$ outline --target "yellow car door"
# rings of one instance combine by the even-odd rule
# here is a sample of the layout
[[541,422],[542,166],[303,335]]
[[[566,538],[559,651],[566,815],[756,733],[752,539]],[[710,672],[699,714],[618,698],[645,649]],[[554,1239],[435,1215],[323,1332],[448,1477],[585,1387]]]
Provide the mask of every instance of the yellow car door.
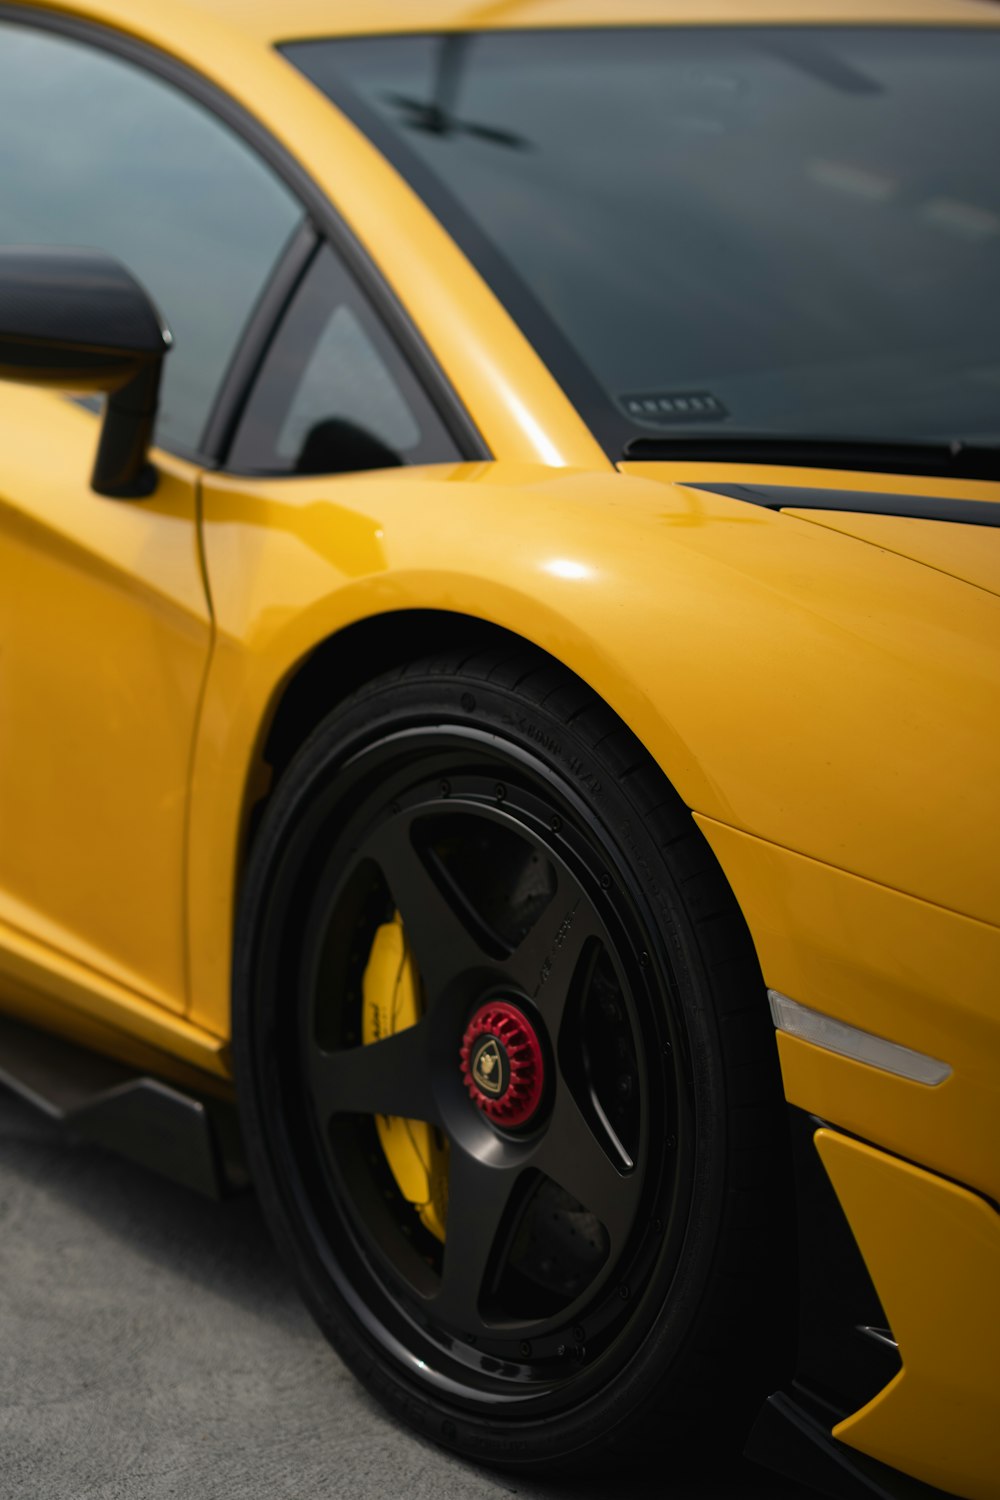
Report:
[[4,181],[3,244],[80,247],[114,257],[142,284],[173,333],[154,436],[157,484],[148,498],[114,499],[95,493],[90,482],[100,416],[69,393],[3,383],[0,388],[0,976],[7,1008],[40,1020],[51,1006],[89,1013],[91,1029],[151,1003],[180,1013],[188,1006],[183,905],[188,784],[201,690],[211,650],[212,626],[197,529],[199,445],[244,327],[303,211],[294,197],[233,130],[187,91],[192,85],[157,56],[107,30],[25,8],[17,22],[0,21],[0,160]]
[[0,965],[30,991],[39,974],[61,965],[70,984],[106,980],[177,1010],[185,999],[181,907],[187,766],[212,629],[198,559],[195,522],[196,469],[180,460],[161,459],[157,492],[143,503],[98,496],[88,483],[98,426],[93,414],[56,395],[4,385],[0,393],[0,638],[4,645],[0,705]]

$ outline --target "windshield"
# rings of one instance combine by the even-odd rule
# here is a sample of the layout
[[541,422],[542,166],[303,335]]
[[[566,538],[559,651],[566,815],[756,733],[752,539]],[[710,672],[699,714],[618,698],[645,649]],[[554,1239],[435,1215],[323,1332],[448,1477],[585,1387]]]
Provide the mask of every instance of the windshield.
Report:
[[1000,437],[1000,31],[903,28],[778,28],[537,31],[316,41],[286,45],[283,53],[356,121],[427,201],[513,314],[612,457],[637,438],[775,436],[996,445]]

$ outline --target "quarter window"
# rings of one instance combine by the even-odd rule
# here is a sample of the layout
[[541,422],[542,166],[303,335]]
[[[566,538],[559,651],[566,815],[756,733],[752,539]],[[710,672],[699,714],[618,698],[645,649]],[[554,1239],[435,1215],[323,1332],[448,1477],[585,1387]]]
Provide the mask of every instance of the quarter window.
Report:
[[453,462],[460,456],[416,378],[355,283],[329,246],[323,245],[314,259],[270,348],[239,425],[226,466],[241,472],[295,474],[333,473],[411,464]]

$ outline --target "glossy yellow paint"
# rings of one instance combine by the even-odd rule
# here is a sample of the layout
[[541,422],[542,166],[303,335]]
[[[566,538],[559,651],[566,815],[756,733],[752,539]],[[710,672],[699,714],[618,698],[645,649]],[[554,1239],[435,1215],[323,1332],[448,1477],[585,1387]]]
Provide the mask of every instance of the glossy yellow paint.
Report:
[[766,984],[815,1009],[948,1063],[954,1072],[941,1086],[928,1088],[780,1033],[779,1048],[785,1092],[790,1102],[1000,1200],[1000,930],[852,876],[699,816],[697,821],[713,849],[750,925]]
[[931,568],[970,583],[1000,596],[1000,529],[961,524],[942,525],[937,521],[913,518],[790,509],[788,513],[918,561]]
[[[708,818],[987,922],[1000,923],[995,861],[1000,813],[995,744],[1000,690],[1000,600],[905,559],[799,520],[686,487],[684,479],[823,484],[823,472],[703,465],[652,466],[630,475],[531,469],[499,462],[381,475],[266,481],[206,475],[203,494],[205,548],[219,634],[209,678],[193,786],[191,905],[194,1020],[222,1034],[228,1018],[228,956],[217,935],[231,928],[234,897],[234,857],[260,726],[268,721],[277,690],[314,645],[352,622],[386,612],[430,608],[487,619],[548,650],[594,687],[638,734],[691,807]],[[996,487],[969,485],[964,492],[997,495]],[[879,754],[872,754],[872,724],[879,724]],[[929,799],[934,820],[913,815]],[[872,476],[842,477],[864,488]]]
[[[741,478],[809,485],[830,482],[824,472],[708,465],[626,466],[634,484],[616,476],[546,370],[472,269],[393,171],[338,113],[237,19],[260,10],[97,0],[86,6],[54,6],[118,25],[212,77],[267,123],[370,244],[503,464],[393,480],[290,481],[271,487],[210,479],[208,538],[224,633],[196,763],[190,897],[194,1017],[220,1036],[228,1029],[228,944],[237,874],[234,856],[259,739],[282,683],[318,641],[359,618],[404,607],[448,609],[493,619],[562,657],[630,721],[698,812],[991,921],[999,917],[988,839],[996,808],[973,804],[967,788],[997,784],[980,766],[995,697],[995,623],[988,602],[847,539],[821,548],[812,528],[675,487],[679,481]],[[92,420],[46,392],[4,392],[30,463],[41,429],[75,421],[76,441],[61,444],[62,462],[87,510],[87,536],[100,542],[104,519],[135,537],[152,510],[111,509],[86,491]],[[184,1004],[176,942],[167,956],[140,921],[119,955],[103,936],[77,956],[168,1007]],[[813,724],[802,725],[792,703],[807,700],[816,673],[835,679],[857,632],[870,638],[871,656],[846,705],[830,694]],[[873,776],[864,707],[882,705],[885,682],[899,707],[900,756]],[[904,811],[929,788],[951,805],[936,822],[953,830],[954,857],[921,846],[921,824]],[[194,625],[209,629],[188,539],[183,568],[159,551]],[[804,764],[795,786],[776,784],[772,740],[790,734],[804,742]],[[583,580],[553,580],[544,569],[568,538],[588,559]],[[920,481],[838,473],[838,487],[925,489]],[[728,652],[734,629],[741,645],[723,682],[706,678],[700,662]],[[877,624],[865,602],[899,581],[899,600]],[[997,487],[934,483],[938,493],[990,498]],[[913,19],[948,19],[964,7],[915,5]],[[499,570],[486,584],[480,538],[489,533]],[[72,921],[47,933],[54,946],[75,950]],[[190,470],[160,456],[170,480],[189,485]],[[917,665],[928,676],[925,709],[913,700]],[[530,5],[518,10],[525,25],[551,14]],[[172,862],[155,858],[145,866],[166,881]],[[755,736],[733,736],[733,722],[761,725]],[[185,669],[189,707],[199,646]],[[591,16],[585,6],[563,9],[567,23]],[[419,520],[414,525],[412,484],[421,485]],[[967,766],[964,781],[946,775],[948,763]],[[815,15],[844,15],[851,7],[815,7]],[[791,643],[805,616],[802,650]],[[762,603],[760,625],[743,630]]]
[[[648,25],[820,24],[826,22],[869,24],[982,24],[982,6],[974,0],[616,0],[613,7],[604,0],[429,0],[420,2],[419,30]],[[267,42],[300,37],[414,31],[415,27],[413,0],[367,0],[363,6],[346,0],[255,0],[196,0],[197,8],[231,22],[239,30]]]
[[[490,622],[553,654],[593,687],[637,734],[695,813],[745,911],[768,983],[803,1002],[950,1062],[954,1077],[931,1091],[783,1037],[779,1047],[790,1100],[997,1197],[1000,894],[995,851],[1000,845],[1000,609],[990,557],[944,527],[935,561],[919,523],[769,512],[691,488],[695,483],[755,482],[1000,500],[998,485],[741,465],[685,463],[613,467],[495,297],[406,185],[350,124],[267,45],[274,37],[395,27],[411,14],[401,0],[365,7],[224,0],[162,6],[159,0],[42,1],[42,8],[86,15],[160,48],[226,90],[267,127],[336,206],[377,259],[498,461],[322,479],[254,480],[206,474],[159,454],[162,487],[142,506],[102,500],[88,490],[95,419],[51,393],[3,388],[0,407],[4,470],[0,500],[0,641],[31,644],[11,654],[0,742],[0,981],[6,1005],[103,1047],[128,1038],[225,1075],[232,931],[248,807],[262,782],[262,739],[285,684],[318,644],[359,621],[433,609]],[[841,1432],[860,1448],[983,1500],[983,1475],[950,1460],[943,1429],[964,1433],[977,1465],[987,1450],[954,1404],[966,1396],[960,1373],[918,1314],[903,1249],[926,1274],[932,1245],[996,1276],[980,1199],[850,1142],[823,1151],[904,1348],[905,1377]],[[666,0],[615,9],[621,23],[842,20],[997,25],[1000,10],[965,1]],[[421,8],[422,26],[584,24],[599,18],[592,0],[478,6],[445,0]],[[922,1243],[894,1240],[887,1202]],[[197,545],[198,484],[212,620]]]
[[4,1013],[140,1068],[204,1090],[230,1078],[229,1046],[161,1005],[0,922],[0,1008]]
[[1000,1383],[1000,1217],[994,1207],[957,1185],[829,1130],[818,1130],[814,1141],[858,1241],[900,1349],[903,1369],[875,1399],[833,1430],[838,1439],[917,1478],[971,1500],[996,1500],[1000,1495],[1000,1426],[996,1418]]
[[136,995],[182,1013],[188,1004],[185,965],[185,810],[196,719],[211,637],[195,524],[196,470],[178,460],[163,459],[157,495],[140,507],[101,498],[88,487],[98,427],[95,415],[49,392],[6,385],[0,401],[0,641],[4,642],[0,724],[0,921],[5,927]]

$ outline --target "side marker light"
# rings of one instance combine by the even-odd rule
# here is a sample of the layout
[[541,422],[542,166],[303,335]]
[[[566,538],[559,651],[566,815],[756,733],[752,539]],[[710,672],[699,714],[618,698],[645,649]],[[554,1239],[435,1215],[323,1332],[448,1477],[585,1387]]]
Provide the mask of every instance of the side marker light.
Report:
[[937,1086],[947,1079],[953,1071],[949,1065],[906,1047],[870,1033],[805,1006],[775,990],[768,990],[768,998],[775,1028],[817,1046],[926,1086]]

